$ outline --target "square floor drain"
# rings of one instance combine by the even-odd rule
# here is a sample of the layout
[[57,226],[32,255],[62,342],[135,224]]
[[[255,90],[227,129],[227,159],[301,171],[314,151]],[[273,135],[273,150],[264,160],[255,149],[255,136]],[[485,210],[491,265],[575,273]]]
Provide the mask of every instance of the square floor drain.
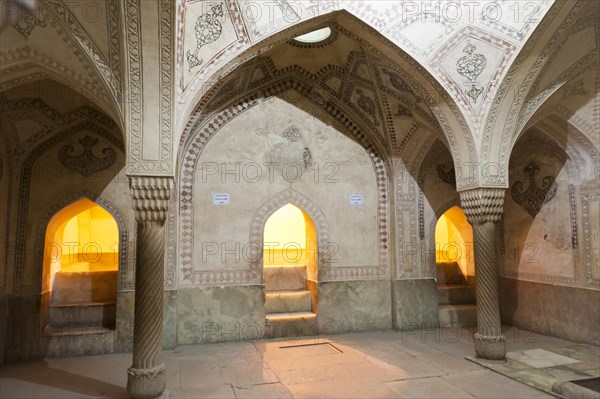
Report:
[[292,357],[297,357],[314,356],[336,354],[342,353],[342,351],[337,348],[329,343],[309,343],[305,344],[300,344],[283,346],[279,347]]

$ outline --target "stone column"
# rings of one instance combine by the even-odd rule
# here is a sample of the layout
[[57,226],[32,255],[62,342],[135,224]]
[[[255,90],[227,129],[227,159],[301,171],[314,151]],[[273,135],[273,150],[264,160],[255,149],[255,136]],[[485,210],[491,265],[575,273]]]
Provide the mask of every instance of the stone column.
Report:
[[134,333],[133,350],[133,364],[128,370],[127,390],[130,397],[137,399],[147,399],[160,397],[166,389],[166,370],[162,359],[163,315],[163,292],[165,235],[164,226],[172,184],[172,177],[130,176],[130,187],[137,226],[135,287]]
[[475,343],[475,350],[477,357],[493,360],[504,360],[506,355],[505,339],[501,331],[498,280],[498,264],[497,223],[502,216],[505,190],[494,188],[479,188],[460,192],[461,204],[467,218],[473,229],[475,265],[477,317],[477,332],[474,337]]

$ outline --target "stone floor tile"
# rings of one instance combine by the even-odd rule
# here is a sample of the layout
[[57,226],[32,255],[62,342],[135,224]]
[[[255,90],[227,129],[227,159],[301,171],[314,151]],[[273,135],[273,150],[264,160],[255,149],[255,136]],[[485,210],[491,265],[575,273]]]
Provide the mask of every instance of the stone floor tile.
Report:
[[555,377],[561,381],[566,381],[578,379],[582,379],[589,378],[590,374],[570,367],[571,365],[565,366],[558,366],[541,369],[545,372]]
[[336,365],[345,364],[355,364],[353,363],[364,361],[366,355],[351,348],[339,345],[341,346],[337,346],[340,350],[338,353],[334,353],[316,356],[311,356],[293,357],[289,351],[278,348],[266,353],[270,354],[265,356],[265,360],[270,366],[275,371],[307,369],[313,369],[315,365],[332,367]]
[[344,378],[324,381],[310,382],[299,384],[287,385],[294,398],[330,398],[334,399],[345,398],[392,398],[397,397],[396,393],[384,384],[380,383],[373,383],[362,380]]
[[[518,343],[530,361],[536,353],[544,361],[573,358],[575,362],[540,369],[511,358],[506,362],[486,362],[473,358],[471,363],[461,354],[466,351],[473,357],[473,344],[468,337],[469,330],[459,329],[467,332],[454,342],[435,340],[431,330],[420,332],[381,332],[337,335],[334,339],[310,337],[299,340],[270,340],[251,342],[181,346],[163,353],[167,369],[167,388],[172,398],[308,397],[312,398],[331,397],[389,398],[394,397],[544,397],[543,393],[525,385],[521,381],[549,392],[553,383],[559,380],[600,375],[599,348],[543,337],[535,344],[529,341]],[[38,361],[5,365],[0,370],[0,398],[126,398],[127,369],[131,366],[131,353],[119,354]],[[525,331],[507,331],[524,335]],[[439,336],[447,333],[440,331]]]
[[542,390],[546,392],[551,392],[552,385],[559,380],[551,374],[547,373],[542,369],[530,369],[528,370],[523,370],[511,372],[507,373],[507,377],[508,376],[535,388]]
[[277,370],[276,372],[282,383],[287,385],[296,384],[301,384],[320,381],[332,380],[349,378],[362,381],[373,382],[381,382],[394,379],[403,378],[403,372],[399,370],[381,368],[368,361],[363,361],[334,366],[330,365],[326,366],[321,366],[316,361],[312,368],[308,368],[285,370]]
[[365,359],[383,369],[388,369],[399,375],[398,379],[422,378],[443,375],[446,374],[433,365],[429,364],[418,357],[411,356],[401,352],[390,352],[380,353],[374,352]]
[[463,358],[460,358],[450,354],[444,353],[439,354],[419,356],[418,359],[432,367],[436,368],[445,374],[451,374],[460,373],[482,369],[479,365],[473,363]]
[[286,399],[293,398],[292,394],[286,387],[286,386],[280,383],[273,383],[269,384],[265,384],[255,385],[243,388],[239,387],[233,387],[237,399],[252,399],[250,398],[264,399],[274,398],[281,399]]
[[532,398],[551,398],[553,397],[537,389],[530,387],[504,376],[489,370],[478,370],[460,374],[455,374],[443,377],[448,382],[466,392],[478,398],[517,398],[521,399]]
[[200,398],[221,399],[235,399],[236,397],[233,386],[230,384],[209,384],[190,389],[175,391],[169,390],[169,399],[196,399]]
[[[100,373],[96,370],[97,377],[89,377],[78,373],[74,371],[67,371],[50,367],[46,363],[40,362],[26,363],[0,370],[0,398],[61,398],[104,397],[127,398],[125,384],[119,385],[105,380],[111,380],[103,375],[105,370]],[[93,367],[93,362],[88,361],[88,370]]]
[[512,359],[531,366],[535,368],[544,368],[581,362],[578,360],[543,349],[531,349],[518,352],[508,352],[506,355],[507,358]]
[[473,396],[461,389],[453,385],[441,377],[432,377],[430,378],[387,382],[385,385],[395,392],[400,398],[472,398]]
[[595,364],[600,363],[600,348],[594,346],[588,345],[581,344],[577,345],[573,345],[556,347],[550,347],[546,350],[584,362],[589,362]]

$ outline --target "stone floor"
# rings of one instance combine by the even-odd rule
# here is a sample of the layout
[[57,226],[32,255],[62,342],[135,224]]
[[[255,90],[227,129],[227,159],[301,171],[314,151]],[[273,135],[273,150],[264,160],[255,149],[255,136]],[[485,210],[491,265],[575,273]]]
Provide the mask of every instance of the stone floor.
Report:
[[[467,328],[403,332],[396,331],[343,334],[328,337],[183,346],[164,352],[168,375],[168,389],[171,398],[351,398],[550,398],[549,394],[491,370],[466,358],[474,354],[471,333]],[[131,363],[131,353],[76,358],[54,359],[10,365],[0,368],[0,398],[51,398],[126,397],[126,371]],[[540,349],[568,357],[587,356],[584,361],[598,368],[600,362],[593,352],[573,348],[573,343],[512,328],[504,330],[509,352],[515,354],[506,365],[518,362],[526,365],[520,370],[535,369],[543,364],[528,365]],[[566,360],[568,366],[578,364]]]
[[[600,347],[578,344],[563,346],[545,346],[544,350],[541,348],[507,352],[507,361],[501,364],[495,364],[491,362],[484,362],[477,359],[468,358],[497,372],[549,393],[553,392],[552,386],[559,381],[582,380],[600,376]],[[600,398],[600,391],[594,395]]]

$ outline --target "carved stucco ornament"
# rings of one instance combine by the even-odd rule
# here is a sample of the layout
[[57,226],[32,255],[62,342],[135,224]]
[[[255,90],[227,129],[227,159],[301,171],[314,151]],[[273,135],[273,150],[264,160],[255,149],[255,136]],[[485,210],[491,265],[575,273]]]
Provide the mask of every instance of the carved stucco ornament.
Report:
[[[356,90],[356,92],[359,96],[357,100],[357,104],[360,109],[368,115],[375,117],[376,109],[376,105],[373,99],[365,95],[362,90]],[[375,118],[374,122],[377,126],[380,124],[377,118]]]
[[534,218],[539,212],[544,204],[548,203],[556,194],[557,186],[554,177],[550,176],[543,177],[542,187],[538,188],[535,182],[535,176],[540,168],[535,162],[531,161],[526,165],[524,170],[528,177],[529,183],[527,190],[525,190],[523,182],[519,181],[515,182],[511,189],[511,194],[514,201],[521,206]]
[[440,179],[444,182],[456,188],[456,179],[455,170],[452,166],[447,170],[445,165],[443,164],[438,164],[437,167],[437,173]]
[[410,87],[408,85],[400,76],[396,74],[391,72],[386,72],[388,73],[390,78],[390,82],[395,89],[401,92],[405,92],[410,94],[414,96],[414,94]]
[[107,147],[102,150],[104,157],[100,158],[96,157],[93,153],[92,148],[99,140],[89,136],[86,136],[78,141],[84,146],[82,154],[76,156],[72,155],[75,149],[70,145],[66,145],[61,148],[58,155],[60,162],[68,169],[73,170],[87,177],[99,171],[109,167],[116,161],[116,153],[112,148]]
[[312,154],[310,148],[300,141],[303,137],[298,128],[292,126],[286,130],[280,135],[287,140],[276,143],[272,146],[268,153],[268,158],[272,164],[274,169],[281,173],[284,179],[291,183],[299,180],[304,172],[308,170],[312,164]]
[[474,54],[476,47],[469,42],[462,51],[467,54],[457,61],[457,72],[461,75],[467,78],[469,82],[467,82],[468,90],[464,92],[470,97],[473,102],[476,102],[479,96],[483,93],[483,89],[476,80],[486,67],[487,61],[483,54]]
[[26,40],[36,26],[42,27],[46,27],[46,22],[33,12],[29,12],[21,11],[23,15],[13,26]]
[[395,114],[395,116],[400,117],[412,117],[412,113],[406,108],[400,104],[398,104],[397,107],[397,111]]

